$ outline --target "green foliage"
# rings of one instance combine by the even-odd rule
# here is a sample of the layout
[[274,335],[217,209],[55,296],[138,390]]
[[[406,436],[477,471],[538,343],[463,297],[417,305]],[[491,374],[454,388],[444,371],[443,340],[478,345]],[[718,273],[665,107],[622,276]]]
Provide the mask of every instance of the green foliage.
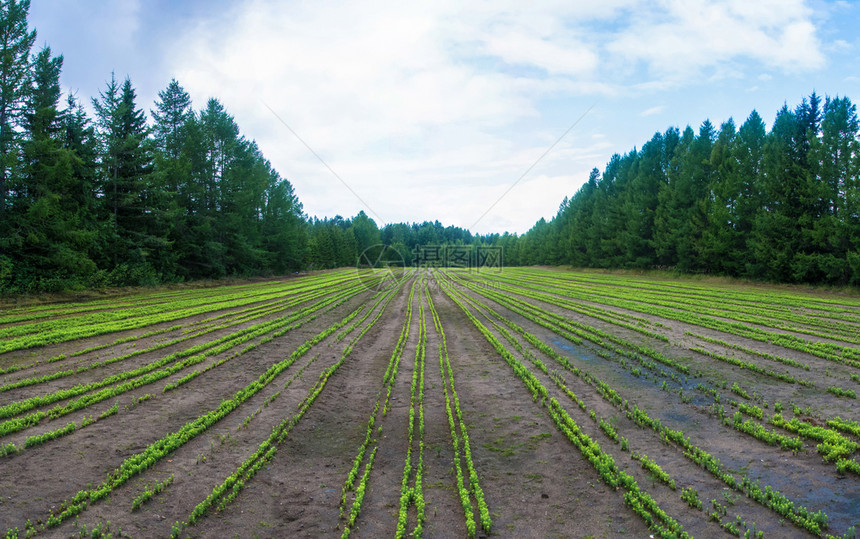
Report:
[[[297,359],[303,356],[315,345],[352,321],[362,311],[360,307],[298,347],[289,357],[272,365],[257,379],[238,391],[230,398],[223,400],[218,407],[202,414],[177,430],[150,444],[144,450],[129,457],[100,484],[82,490],[61,504],[57,511],[45,519],[45,527],[55,527],[85,510],[88,506],[109,496],[112,491],[153,466],[163,458],[210,428],[264,388]],[[292,324],[275,330],[275,334],[281,334],[314,319],[334,305],[338,305],[365,289],[348,279],[343,279],[336,274],[314,278],[310,281],[312,289],[321,288],[324,299],[299,310],[301,314]],[[296,415],[285,420],[280,429],[273,433],[276,437],[263,443],[255,458],[247,462],[239,474],[244,477],[252,476],[274,453],[274,445],[283,438],[308,409],[322,390],[326,382],[352,350],[354,341],[344,350],[344,355],[339,362],[325,370],[307,397],[301,404]],[[28,447],[74,431],[75,423],[69,423],[66,427],[41,435],[28,438]],[[230,481],[231,491],[221,502],[226,504],[236,496],[244,484],[244,480],[236,476]],[[382,308],[375,319],[362,330],[356,340],[360,339],[380,317]],[[171,533],[176,536],[182,531],[184,524],[177,523]],[[234,342],[221,351],[227,350],[240,343],[247,334],[240,332],[239,342]],[[82,401],[73,406],[87,406],[86,402]],[[110,389],[113,394],[121,385]],[[151,394],[146,394],[143,398],[151,398]],[[231,358],[242,353],[237,351]],[[289,319],[291,314],[281,318]],[[198,511],[197,518],[203,513]]]
[[[268,462],[273,458],[278,448],[312,405],[325,387],[328,381],[338,370],[350,355],[355,345],[376,323],[381,317],[385,310],[384,306],[379,309],[374,317],[350,342],[343,351],[339,360],[322,372],[318,380],[299,405],[297,412],[274,427],[270,436],[259,445],[256,451],[220,484],[216,486],[208,496],[193,509],[187,520],[179,529],[195,524],[214,506],[221,510],[234,500],[244,488],[245,484]],[[301,345],[286,359],[274,365],[247,388],[239,392],[242,402],[259,391],[298,359],[306,354],[312,347],[350,323],[364,308],[363,304],[340,320]]]
[[[813,513],[795,504],[769,487],[760,485],[744,476],[739,478],[726,471],[718,459],[695,445],[680,431],[669,429],[634,404],[630,404],[607,385],[547,347],[535,344],[536,348],[554,358],[567,369],[592,385],[604,399],[626,413],[628,418],[643,427],[653,429],[665,443],[678,446],[686,457],[709,472],[731,489],[744,493],[760,503],[772,509],[801,528],[811,531],[825,529],[827,516],[822,512]],[[636,283],[624,277],[624,287],[615,286],[619,279],[612,276],[571,274],[539,270],[505,270],[505,279],[520,280],[522,288],[512,292],[521,295],[528,275],[545,287],[554,287],[556,294],[593,302],[595,295],[600,295],[600,303],[611,304],[634,311],[645,312],[654,296],[650,291],[661,286],[651,282],[642,286],[646,291],[627,292],[626,287],[636,287]],[[739,411],[733,424],[742,432],[795,451],[802,448],[802,440],[781,434],[775,430],[768,431],[763,425],[751,420],[745,421]],[[497,278],[483,275],[471,285],[463,279],[458,280],[452,271],[450,277],[474,294],[483,295],[503,305],[505,297],[495,297],[478,285],[479,281]],[[799,339],[784,339],[781,343],[807,346],[812,350],[843,360],[853,357],[849,347],[831,348],[838,351],[838,355],[810,345]],[[748,300],[750,305],[760,305],[763,299],[759,294],[749,294],[736,299],[720,289],[719,294],[721,304]],[[852,470],[856,465],[856,461],[835,456],[839,472]],[[666,318],[699,321],[705,317],[680,318],[677,310],[665,309],[659,313]],[[821,311],[826,316],[841,316],[838,311],[841,307],[822,304]],[[649,523],[655,522],[652,512],[636,507],[636,511]],[[666,293],[681,296],[675,288],[682,285],[674,281],[670,287],[665,287]],[[707,289],[690,284],[690,291],[698,295],[707,293]],[[744,404],[746,413],[758,415],[759,407]],[[490,313],[494,311],[473,301],[474,308]],[[691,301],[685,308],[694,313],[700,307]],[[740,323],[720,327],[729,327],[736,331],[743,327]],[[778,301],[788,303],[795,299],[781,296]],[[628,296],[632,299],[617,302],[612,298]],[[446,292],[456,294],[455,288],[442,286]],[[568,390],[564,392],[575,401],[580,400]],[[699,388],[710,394],[706,385],[699,384]],[[560,384],[558,376],[552,376],[556,384]],[[764,370],[751,362],[743,362]],[[643,297],[638,302],[632,297]],[[771,492],[768,499],[764,492]],[[720,394],[712,390],[715,397]]]
[[536,377],[515,358],[481,322],[477,319],[457,296],[466,297],[443,283],[443,289],[450,299],[460,306],[465,315],[512,368],[514,372],[524,383],[536,400],[540,397],[557,427],[582,453],[600,474],[604,482],[612,488],[623,487],[625,491],[625,502],[653,528],[670,536],[688,537],[679,523],[666,514],[646,492],[642,491],[632,477],[618,469],[611,455],[602,451],[599,444],[583,433],[580,428],[555,398],[548,398],[547,390]]
[[10,442],[4,445],[0,446],[0,457],[5,457],[5,456],[17,454],[20,450],[15,444]]
[[754,417],[760,420],[764,419],[763,418],[763,411],[758,407],[753,405],[749,405],[745,403],[739,403],[739,411],[744,414]]
[[174,476],[172,473],[169,477],[162,481],[155,484],[153,488],[146,487],[132,502],[132,511],[136,511],[145,503],[165,489],[174,481]]
[[[468,484],[474,496],[478,509],[479,517],[483,530],[487,533],[491,531],[492,522],[489,511],[478,477],[472,457],[471,446],[467,429],[460,406],[459,398],[454,383],[454,374],[448,353],[447,343],[442,323],[433,303],[432,296],[428,294],[427,299],[436,330],[441,340],[439,347],[440,373],[444,382],[443,389],[446,405],[446,410],[452,441],[458,491],[466,519],[467,533],[471,538],[475,536],[477,527],[474,520],[474,515],[468,489],[464,480],[461,462],[461,440],[462,442],[462,453],[469,478]],[[454,413],[452,414],[452,400]],[[456,415],[457,421],[453,420]]]
[[839,388],[840,387],[828,386],[826,391],[834,395],[839,397],[843,397],[855,399],[857,398],[856,393],[854,390]]
[[688,488],[682,488],[681,499],[684,501],[692,508],[702,510],[702,503],[698,496],[697,489],[690,487]]
[[275,171],[254,143],[243,138],[233,119],[214,98],[197,114],[187,94],[174,79],[160,94],[153,113],[154,127],[151,131],[130,80],[118,81],[112,74],[105,88],[92,100],[95,117],[94,127],[79,103],[71,96],[63,108],[59,81],[63,60],[46,47],[31,59],[30,52],[36,34],[27,28],[28,2],[12,2],[2,8],[4,30],[0,116],[0,244],[0,294],[50,292],[94,287],[155,284],[159,282],[236,275],[282,274],[302,268],[306,241],[306,227],[301,206],[291,184]]
[[64,426],[55,430],[44,433],[40,435],[31,436],[26,439],[24,445],[25,448],[30,448],[71,433],[75,431],[77,427],[73,421]]
[[822,99],[814,93],[792,111],[787,105],[778,111],[770,133],[755,110],[738,129],[730,118],[717,129],[706,119],[696,132],[689,126],[657,133],[639,149],[611,157],[602,174],[595,168],[577,193],[563,201],[552,221],[541,220],[516,242],[518,264],[527,265],[545,264],[603,268],[670,268],[683,272],[719,274],[777,281],[844,284],[860,284],[860,231],[856,217],[849,209],[857,206],[860,125],[854,104],[844,97]]
[[645,455],[637,454],[633,454],[632,458],[640,461],[642,467],[648,471],[661,481],[674,490],[676,489],[674,480],[658,465]]

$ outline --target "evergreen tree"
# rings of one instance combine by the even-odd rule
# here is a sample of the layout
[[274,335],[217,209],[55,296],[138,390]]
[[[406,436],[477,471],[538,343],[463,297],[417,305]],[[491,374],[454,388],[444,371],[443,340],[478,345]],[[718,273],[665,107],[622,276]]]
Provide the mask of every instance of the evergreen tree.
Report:
[[649,268],[657,262],[654,248],[655,218],[659,200],[659,194],[666,184],[666,170],[678,139],[677,130],[670,129],[664,134],[656,133],[649,142],[645,144],[640,152],[635,175],[625,193],[623,211],[625,218],[624,265],[637,268]]
[[[60,117],[61,126],[60,139],[61,146],[71,158],[71,176],[70,189],[63,194],[64,201],[75,211],[75,225],[69,233],[79,235],[75,241],[81,254],[94,261],[98,255],[97,245],[99,241],[97,183],[98,167],[97,162],[98,144],[94,129],[81,104],[70,94],[67,98],[65,111]],[[103,285],[104,271],[98,271],[89,279],[90,287]]]
[[670,160],[665,183],[658,194],[658,206],[655,212],[655,224],[654,239],[655,253],[659,265],[671,267],[678,266],[682,256],[688,256],[688,251],[684,249],[689,246],[689,239],[684,237],[688,223],[687,216],[690,206],[691,193],[688,184],[682,176],[682,172],[685,168],[684,163],[689,161],[688,156],[695,140],[695,135],[691,127],[687,126],[680,136]]
[[740,127],[731,147],[730,165],[726,171],[727,190],[736,194],[730,209],[732,224],[735,235],[735,242],[730,265],[736,271],[735,275],[746,275],[750,273],[749,254],[752,249],[752,233],[757,213],[763,205],[763,159],[766,136],[766,127],[760,115],[754,110]]
[[[30,89],[31,67],[30,52],[37,33],[29,30],[27,19],[30,4],[29,0],[0,0],[0,223],[6,222],[5,214],[8,204],[7,199],[13,179],[17,161],[16,153],[20,145],[20,135],[16,128],[20,126],[26,109]],[[7,225],[0,224],[0,235],[8,234]]]
[[351,229],[355,239],[357,255],[371,248],[380,244],[381,240],[378,227],[375,222],[364,213],[364,211],[360,211],[352,221],[352,225]]
[[155,104],[156,109],[150,111],[154,122],[153,134],[156,146],[163,156],[167,159],[175,161],[181,159],[184,149],[185,127],[194,116],[190,97],[175,79],[171,79],[167,89],[158,92],[158,100]]
[[569,263],[575,266],[580,267],[592,265],[592,260],[590,254],[594,242],[589,239],[595,236],[593,223],[595,198],[597,195],[600,173],[597,168],[593,168],[587,181],[574,196],[568,206],[568,211],[573,214],[570,219],[570,228],[562,233],[567,235],[570,246],[570,256]]
[[305,232],[303,220],[302,205],[299,201],[290,182],[285,179],[281,179],[277,172],[269,168],[269,182],[266,193],[266,203],[263,212],[263,217],[261,233],[265,252],[270,254],[271,260],[268,270],[273,273],[278,274],[301,269],[305,253],[307,238]]
[[851,270],[847,254],[857,246],[852,242],[851,209],[846,196],[853,180],[858,176],[857,158],[860,147],[857,137],[860,127],[855,107],[847,98],[827,97],[822,111],[821,138],[813,138],[810,150],[810,161],[814,162],[818,173],[809,187],[812,202],[808,211],[815,211],[813,216],[804,220],[805,225],[802,231],[804,249],[795,257],[794,268],[798,278],[804,280],[821,280],[829,282],[848,282],[851,278]]
[[160,232],[173,247],[169,256],[163,254],[160,264],[166,277],[186,280],[193,275],[187,265],[183,263],[194,250],[189,214],[193,213],[190,192],[192,165],[189,151],[191,137],[188,128],[194,117],[190,98],[174,78],[165,90],[160,91],[155,106],[151,113],[154,123],[152,131],[154,146],[153,172],[150,179],[153,189],[154,203],[160,210]]
[[46,48],[39,53],[34,62],[33,83],[24,120],[26,140],[23,144],[23,177],[13,209],[17,224],[17,253],[20,260],[20,287],[29,290],[60,290],[69,286],[80,287],[95,270],[95,265],[87,255],[87,244],[94,239],[94,234],[81,226],[75,193],[79,188],[74,173],[77,157],[70,150],[62,148],[62,117],[58,108],[60,97],[59,77],[62,66],[62,57],[52,57],[50,49]]
[[800,224],[804,205],[802,201],[803,189],[806,179],[804,164],[806,159],[802,151],[802,144],[798,144],[798,135],[802,131],[796,114],[785,105],[778,113],[763,149],[763,179],[762,184],[763,204],[757,213],[751,239],[753,264],[749,267],[753,277],[777,281],[793,281],[792,263],[800,245]]
[[736,234],[733,211],[738,196],[737,187],[733,181],[736,165],[731,151],[737,134],[734,122],[731,118],[721,126],[711,152],[709,163],[713,171],[705,198],[700,204],[704,214],[705,221],[700,240],[696,246],[697,257],[702,268],[708,272],[737,274],[739,261],[735,259],[734,252],[738,245]]
[[158,228],[159,209],[157,205],[158,197],[151,184],[152,146],[144,113],[136,104],[136,94],[128,77],[120,87],[113,74],[105,91],[100,93],[100,99],[93,102],[99,128],[101,173],[100,184],[103,197],[103,217],[108,224],[105,234],[106,238],[105,262],[114,268],[114,281],[118,284],[154,283],[158,278],[156,267],[160,255],[167,252],[169,244]]

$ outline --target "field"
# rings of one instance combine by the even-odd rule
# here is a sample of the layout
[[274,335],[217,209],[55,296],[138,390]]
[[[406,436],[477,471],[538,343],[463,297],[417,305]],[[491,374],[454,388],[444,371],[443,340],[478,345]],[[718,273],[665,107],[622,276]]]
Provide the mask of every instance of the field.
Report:
[[485,537],[716,537],[727,533],[742,537],[851,536],[860,519],[860,405],[860,296],[791,288],[730,284],[712,281],[521,268],[490,272],[427,268],[400,272],[345,269],[270,281],[209,288],[154,291],[93,301],[8,307],[0,311],[0,532],[8,536],[219,537]]

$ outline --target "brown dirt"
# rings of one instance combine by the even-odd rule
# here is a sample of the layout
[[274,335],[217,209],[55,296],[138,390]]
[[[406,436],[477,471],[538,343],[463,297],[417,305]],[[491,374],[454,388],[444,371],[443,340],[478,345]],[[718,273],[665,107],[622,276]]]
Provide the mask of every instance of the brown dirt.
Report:
[[[647,537],[653,532],[624,504],[623,491],[610,489],[576,448],[557,430],[545,407],[531,398],[526,387],[454,303],[433,282],[429,288],[443,325],[474,462],[493,520],[492,537]],[[658,374],[635,376],[619,362],[600,359],[593,345],[577,346],[491,301],[486,303],[605,382],[672,429],[682,429],[692,442],[719,457],[734,473],[746,472],[814,510],[825,509],[831,518],[831,532],[843,533],[859,513],[860,483],[854,475],[841,479],[808,442],[798,455],[765,445],[724,425],[707,410],[709,402],[693,389],[696,384],[725,378],[771,401],[793,402],[814,412],[859,419],[855,401],[822,396],[821,389],[849,371],[803,353],[777,352],[811,364],[813,371],[790,370],[815,382],[816,390],[772,383],[748,372],[717,364],[686,349],[695,341],[683,333],[686,329],[775,354],[779,348],[665,320],[671,345],[661,345],[637,333],[566,311],[571,318],[653,347],[672,357],[684,359],[706,376],[661,392]],[[408,282],[391,301],[380,320],[359,343],[273,457],[222,512],[212,512],[182,534],[197,537],[339,537],[345,524],[338,514],[343,483],[360,446],[390,358],[405,319]],[[121,395],[119,413],[58,439],[0,460],[0,531],[45,519],[51,510],[91,483],[96,484],[131,455],[217,405],[371,295],[363,294],[329,314],[211,370],[176,390],[162,394],[162,388],[185,372]],[[69,537],[104,522],[132,537],[163,537],[267,439],[273,427],[292,415],[324,370],[337,362],[350,339],[337,342],[331,335],[230,415],[85,511],[79,518],[45,532],[44,536]],[[609,421],[630,444],[627,452],[611,441],[592,418],[558,390],[549,377],[530,368],[582,429],[695,537],[720,537],[724,532],[703,513],[688,508],[680,499],[681,487],[695,487],[708,512],[712,498],[728,508],[727,522],[738,515],[770,536],[799,536],[803,533],[757,503],[737,495],[648,430],[639,427],[595,392],[593,386],[569,372],[560,372],[567,385],[598,418]],[[406,448],[411,379],[415,365],[420,294],[416,291],[410,338],[404,350],[394,389],[391,413],[377,421],[383,432],[354,537],[394,536]],[[425,537],[465,537],[467,528],[457,489],[439,365],[438,337],[428,310],[425,374],[424,494],[426,505]],[[0,393],[0,405],[75,384],[91,382],[233,331],[244,325],[49,383]],[[71,359],[0,377],[0,384],[117,355],[180,335],[172,332]],[[43,358],[117,340],[116,334],[1,356],[0,367],[34,358]],[[98,414],[114,405],[113,400],[0,439],[22,445],[26,437]],[[679,487],[675,491],[653,478],[630,455],[645,454],[670,473]],[[130,502],[144,489],[173,475],[174,483],[134,513]],[[553,368],[552,361],[522,341],[521,345]],[[175,322],[187,326],[214,313]],[[200,369],[227,355],[229,351],[194,367]],[[720,386],[725,402],[736,396]],[[542,309],[562,313],[561,309],[541,303]],[[415,508],[410,509],[410,531],[415,521]],[[137,399],[147,393],[154,397],[138,404]]]

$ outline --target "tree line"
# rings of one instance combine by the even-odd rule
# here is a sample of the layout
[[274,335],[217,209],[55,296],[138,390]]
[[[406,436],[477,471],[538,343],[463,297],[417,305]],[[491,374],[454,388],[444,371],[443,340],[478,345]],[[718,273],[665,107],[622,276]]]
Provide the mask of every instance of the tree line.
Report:
[[[418,223],[399,223],[387,224],[381,228],[362,211],[351,220],[340,217],[309,220],[306,260],[308,268],[325,269],[355,265],[440,266],[477,267],[488,262],[481,257],[485,248],[498,247],[499,253],[503,252],[500,234],[472,234],[469,230],[454,226],[446,226],[437,220]],[[517,238],[506,233],[504,237]]]
[[664,268],[686,273],[706,273],[773,281],[860,285],[860,148],[856,107],[847,97],[821,98],[815,92],[792,109],[785,105],[778,111],[769,133],[760,115],[754,110],[739,129],[731,118],[717,129],[707,119],[698,130],[671,128],[655,135],[639,149],[611,157],[602,174],[595,167],[584,185],[569,199],[565,199],[550,222],[543,219],[516,241],[518,264],[556,264],[603,268]]
[[279,176],[253,140],[245,139],[234,119],[216,98],[210,98],[203,109],[195,110],[189,95],[175,79],[160,93],[148,115],[139,105],[131,79],[117,80],[114,74],[92,101],[92,118],[75,96],[62,94],[60,82],[64,56],[54,55],[49,46],[34,52],[36,32],[28,27],[29,0],[0,0],[0,293],[12,294],[131,285],[143,285],[230,276],[277,275],[304,269],[323,269],[355,265],[365,250],[379,244],[391,244],[383,260],[373,254],[375,262],[415,265],[418,244],[481,244],[485,239],[458,227],[444,227],[438,222],[386,225],[382,229],[362,211],[352,218],[309,218],[289,181]]
[[291,183],[276,172],[253,140],[247,140],[221,102],[211,97],[199,111],[176,79],[160,92],[148,115],[139,105],[131,79],[117,80],[114,74],[92,101],[92,118],[74,95],[64,95],[59,84],[64,59],[47,47],[34,52],[36,32],[28,27],[29,0],[0,0],[0,295],[128,285],[143,285],[230,276],[276,275],[301,270],[352,266],[376,244],[389,247],[371,252],[373,263],[452,265],[477,267],[491,259],[493,265],[553,264],[605,268],[662,268],[787,282],[860,283],[860,151],[856,108],[847,97],[821,98],[814,93],[794,109],[781,108],[769,133],[755,110],[738,129],[731,118],[717,129],[706,120],[696,133],[689,127],[657,133],[640,149],[612,157],[602,174],[597,169],[550,221],[542,219],[526,234],[473,234],[465,229],[433,222],[378,225],[362,211],[352,218],[313,218],[306,216]]
[[246,139],[218,99],[210,98],[203,109],[195,110],[188,95],[175,79],[160,93],[148,120],[129,78],[119,81],[113,75],[92,103],[92,119],[75,96],[63,96],[59,81],[63,63],[62,55],[54,55],[49,47],[34,53],[35,31],[27,28],[28,0],[0,1],[0,291],[15,293],[164,282],[235,275],[279,274],[303,268],[306,225],[302,208],[291,184],[274,170],[253,141]]

